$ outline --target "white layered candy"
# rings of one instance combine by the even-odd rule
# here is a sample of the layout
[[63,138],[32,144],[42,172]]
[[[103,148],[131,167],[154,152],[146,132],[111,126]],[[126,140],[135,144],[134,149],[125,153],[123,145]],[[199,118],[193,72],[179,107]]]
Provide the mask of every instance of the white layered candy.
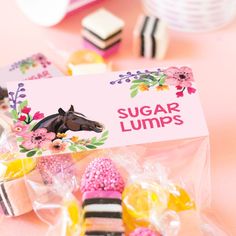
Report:
[[147,16],[142,15],[138,19],[137,23],[134,29],[133,35],[134,39],[133,40],[133,44],[134,52],[136,56],[140,56],[148,58],[152,58],[163,59],[166,53],[167,48],[168,44],[168,35],[167,28],[164,22],[157,18],[153,16]]
[[90,204],[92,205],[88,205],[84,207],[84,210],[87,212],[118,212],[122,213],[122,206],[117,204]]
[[124,26],[124,24],[123,20],[122,20],[105,9],[102,8],[85,17],[82,21],[82,26],[83,28],[81,33],[84,39],[95,47],[96,47],[101,50],[106,50],[117,44],[121,41],[121,33]]

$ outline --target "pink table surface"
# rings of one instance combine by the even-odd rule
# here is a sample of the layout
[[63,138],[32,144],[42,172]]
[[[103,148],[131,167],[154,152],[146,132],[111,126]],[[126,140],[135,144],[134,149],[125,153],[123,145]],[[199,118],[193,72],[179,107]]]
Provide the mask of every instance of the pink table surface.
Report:
[[[153,60],[141,59],[133,57],[130,51],[132,41],[131,32],[137,16],[141,10],[141,6],[138,0],[121,0],[117,1],[113,0],[105,0],[90,7],[67,18],[57,26],[52,28],[43,28],[35,25],[26,19],[18,9],[13,0],[0,1],[0,30],[1,34],[0,49],[0,66],[3,66],[16,60],[36,52],[43,52],[64,71],[65,62],[69,54],[74,50],[82,48],[80,33],[80,24],[81,18],[93,10],[98,7],[103,6],[120,16],[126,21],[126,25],[124,35],[124,40],[120,52],[110,59],[113,63],[115,69],[128,69],[163,66],[167,66],[179,64],[190,65],[193,69],[198,86],[210,133],[212,178],[213,208],[217,216],[232,235],[236,235],[236,206],[235,202],[236,196],[236,189],[235,187],[236,175],[236,108],[235,104],[236,98],[236,48],[235,44],[236,40],[236,20],[221,30],[207,33],[197,34],[185,33],[170,31],[171,40],[169,49],[166,59],[160,62]],[[46,229],[46,225],[39,220],[33,212],[14,219],[4,219],[0,224],[0,236],[27,235],[45,235]]]

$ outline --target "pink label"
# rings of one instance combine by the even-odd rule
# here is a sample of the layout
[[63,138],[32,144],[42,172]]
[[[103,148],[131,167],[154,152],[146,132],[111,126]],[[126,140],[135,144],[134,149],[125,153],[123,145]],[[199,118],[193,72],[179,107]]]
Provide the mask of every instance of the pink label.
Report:
[[144,70],[129,72],[120,72],[64,78],[18,82],[8,83],[13,118],[15,122],[15,129],[20,151],[30,156],[63,152],[76,152],[82,150],[113,147],[154,142],[207,136],[208,132],[192,74],[191,69],[187,67],[172,67],[165,70],[158,69]]

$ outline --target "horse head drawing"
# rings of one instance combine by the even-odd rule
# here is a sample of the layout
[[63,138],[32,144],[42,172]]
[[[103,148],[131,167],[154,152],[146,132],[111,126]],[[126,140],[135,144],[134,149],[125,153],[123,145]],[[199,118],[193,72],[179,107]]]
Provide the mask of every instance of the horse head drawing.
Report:
[[49,132],[60,133],[64,133],[69,130],[74,131],[93,131],[99,133],[103,131],[104,127],[102,124],[96,121],[90,120],[84,115],[81,113],[75,111],[73,106],[72,104],[70,108],[67,112],[60,108],[58,109],[58,113],[53,115],[48,116],[43,119],[36,124],[32,130],[35,130],[39,128],[46,128]]

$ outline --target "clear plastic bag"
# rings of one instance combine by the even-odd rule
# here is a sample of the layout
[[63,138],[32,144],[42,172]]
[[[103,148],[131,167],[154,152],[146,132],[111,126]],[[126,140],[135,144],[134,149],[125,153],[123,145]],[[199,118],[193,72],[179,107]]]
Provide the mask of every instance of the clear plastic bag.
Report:
[[19,216],[26,213],[30,212],[32,209],[32,203],[29,197],[25,181],[25,176],[34,174],[34,170],[36,165],[36,160],[32,158],[19,158],[19,154],[17,150],[15,137],[12,131],[4,130],[0,138],[0,207],[2,215],[9,217]]
[[[199,235],[208,236],[212,235],[221,236],[227,235],[207,212],[211,205],[209,142],[208,137],[163,142],[141,145],[136,145],[118,148],[82,152],[72,155],[74,172],[70,178],[64,178],[68,173],[67,168],[63,169],[59,175],[52,174],[51,178],[51,182],[41,182],[42,174],[38,170],[38,180],[33,179],[30,175],[26,175],[26,180],[33,206],[34,209],[41,219],[49,224],[49,231],[50,235],[83,235],[83,210],[78,213],[78,229],[82,231],[74,231],[69,234],[59,228],[67,224],[69,218],[62,214],[67,199],[77,199],[78,208],[82,208],[81,188],[81,179],[89,163],[95,159],[103,157],[110,158],[115,164],[125,182],[125,189],[123,193],[123,220],[127,220],[124,207],[128,200],[124,196],[128,196],[127,191],[134,199],[140,199],[133,206],[133,216],[138,219],[138,223],[133,225],[124,221],[127,236],[136,228],[145,227],[166,236],[185,235]],[[140,187],[144,188],[144,201],[140,193]],[[146,212],[141,208],[146,206]],[[152,198],[149,202],[145,200]],[[66,179],[70,181],[63,181]]]

